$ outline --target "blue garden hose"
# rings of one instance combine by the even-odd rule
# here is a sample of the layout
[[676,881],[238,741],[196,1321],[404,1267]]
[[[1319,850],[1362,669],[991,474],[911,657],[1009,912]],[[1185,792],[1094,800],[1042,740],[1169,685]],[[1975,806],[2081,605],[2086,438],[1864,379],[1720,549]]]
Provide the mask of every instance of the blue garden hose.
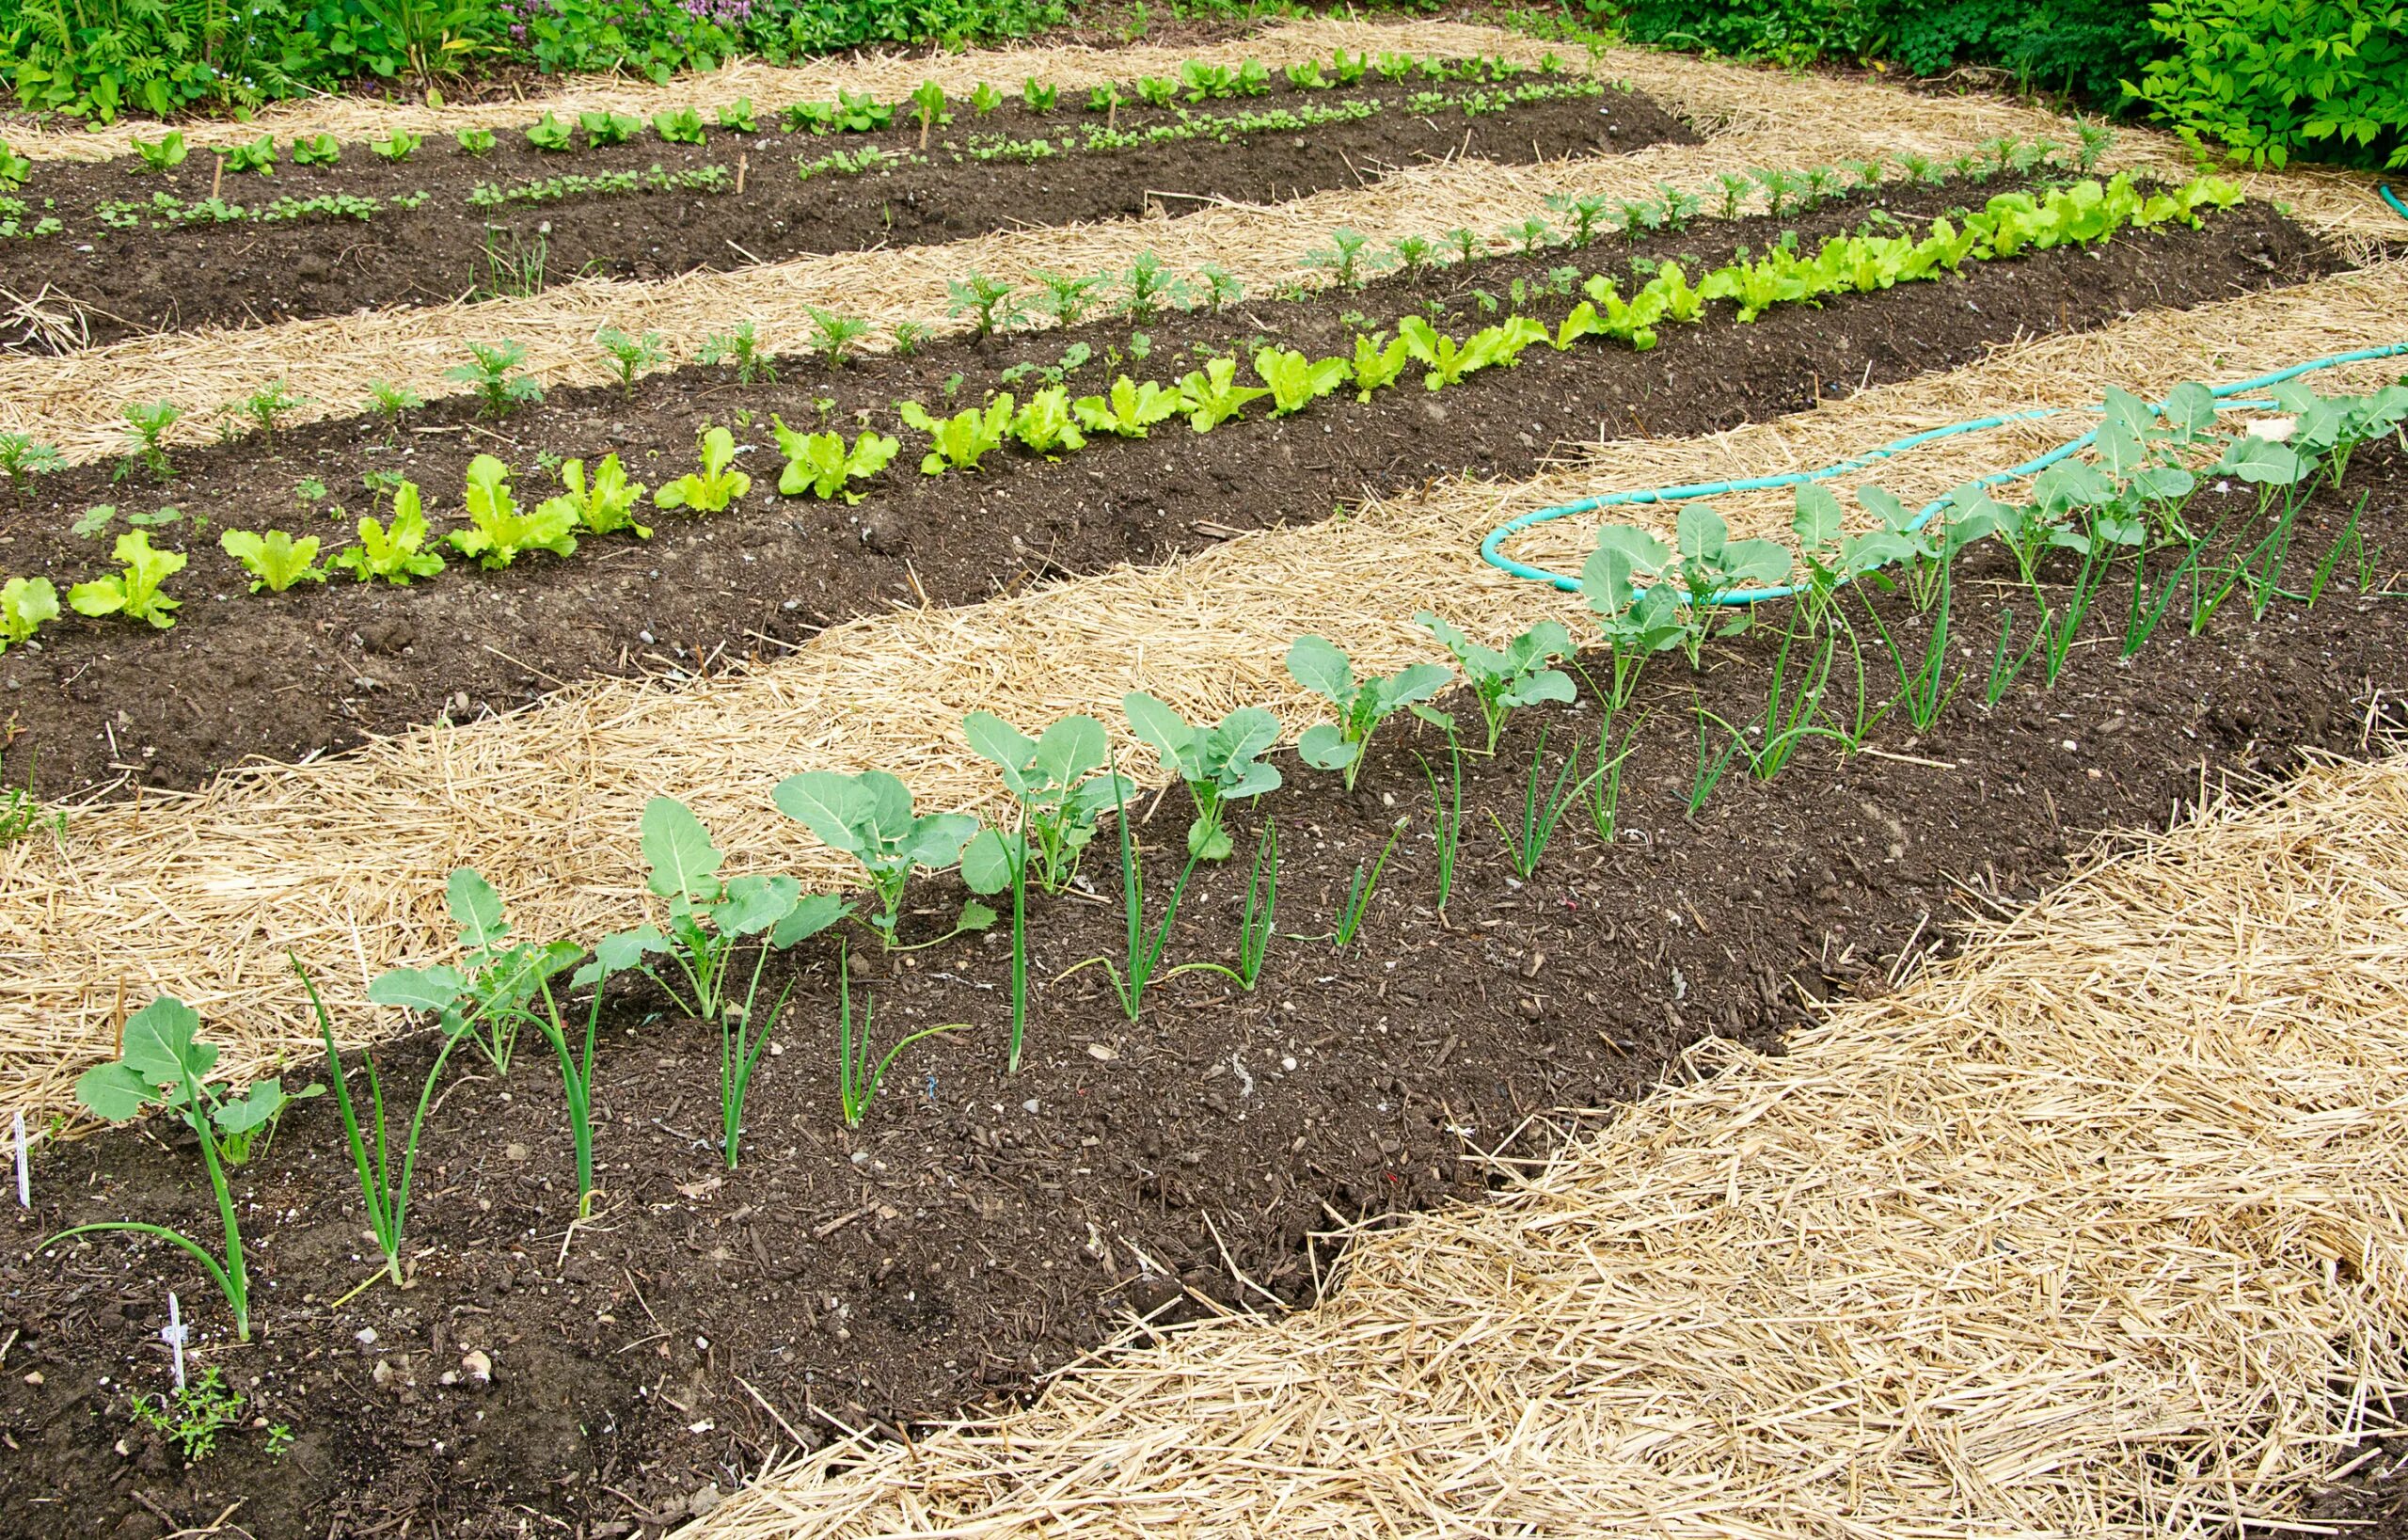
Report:
[[[1482,560],[1512,576],[1576,593],[1581,589],[1581,579],[1515,560],[1501,553],[1502,545],[1518,532],[1554,520],[1616,507],[1672,503],[1735,493],[1780,489],[1849,474],[1923,445],[1953,437],[2064,414],[2065,408],[2039,408],[1970,420],[1914,434],[1819,469],[1773,476],[1618,492],[1521,515],[1492,530],[1480,545]],[[2220,405],[2264,406],[2272,403],[2236,399],[2246,393],[2331,367],[2408,355],[2408,341],[2326,356],[2261,375],[2214,388],[2210,393]],[[2098,436],[2095,428],[2018,466],[1982,477],[1972,484],[1984,488],[2033,475],[2089,447]],[[1715,596],[1717,604],[1740,605],[1788,597],[1798,592],[1793,585],[1731,591]],[[1919,530],[1949,503],[1944,496],[1921,509],[1909,528]],[[2408,208],[2386,183],[2378,189],[2385,203],[2407,219]]]

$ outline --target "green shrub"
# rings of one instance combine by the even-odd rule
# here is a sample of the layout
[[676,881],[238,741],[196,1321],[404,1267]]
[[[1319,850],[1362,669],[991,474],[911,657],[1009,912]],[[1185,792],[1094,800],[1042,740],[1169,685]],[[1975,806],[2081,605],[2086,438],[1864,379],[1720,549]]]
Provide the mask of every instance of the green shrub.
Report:
[[2297,157],[2366,165],[2408,166],[2408,5],[2383,0],[2160,0],[2150,25],[2174,51],[2148,63],[2131,88],[2189,141],[2255,166],[2281,167]]

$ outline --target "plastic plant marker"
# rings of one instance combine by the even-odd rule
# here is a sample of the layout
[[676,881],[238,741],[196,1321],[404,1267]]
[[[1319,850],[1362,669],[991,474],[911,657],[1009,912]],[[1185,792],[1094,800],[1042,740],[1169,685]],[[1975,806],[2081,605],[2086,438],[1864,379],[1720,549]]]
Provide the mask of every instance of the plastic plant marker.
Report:
[[186,1389],[185,1346],[188,1340],[188,1329],[182,1321],[178,1295],[171,1290],[169,1294],[169,1325],[160,1330],[160,1338],[172,1347],[174,1355],[174,1372],[179,1393]]
[[19,1109],[13,1117],[14,1148],[17,1194],[21,1208],[30,1210],[30,1173],[27,1138],[23,1111]]

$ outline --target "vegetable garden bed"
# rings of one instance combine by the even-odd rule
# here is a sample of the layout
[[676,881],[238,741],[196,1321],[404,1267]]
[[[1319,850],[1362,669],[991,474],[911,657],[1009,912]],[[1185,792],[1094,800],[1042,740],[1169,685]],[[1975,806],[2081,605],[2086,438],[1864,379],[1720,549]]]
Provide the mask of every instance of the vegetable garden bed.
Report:
[[[1612,661],[1587,655],[1579,705],[1515,713],[1489,756],[1469,698],[1445,700],[1464,732],[1459,846],[1446,878],[1436,835],[1452,821],[1454,764],[1443,734],[1405,717],[1376,741],[1354,788],[1276,754],[1286,784],[1255,811],[1230,813],[1235,859],[1198,870],[1180,899],[1166,962],[1246,966],[1245,916],[1265,824],[1277,829],[1276,898],[1255,987],[1212,971],[1159,979],[1131,1021],[1093,959],[1127,950],[1108,815],[1081,884],[1029,901],[1033,1004],[1021,1072],[1003,1073],[1008,944],[1001,929],[946,939],[966,898],[951,877],[911,886],[895,954],[829,932],[772,958],[758,988],[781,1003],[779,1047],[750,1088],[739,1167],[720,1159],[717,1034],[642,990],[611,992],[594,1092],[598,1210],[575,1227],[577,1180],[547,1051],[527,1032],[506,1080],[465,1049],[427,1127],[410,1247],[416,1288],[353,1290],[377,1271],[333,1108],[303,1102],[234,1183],[266,1291],[256,1341],[211,1354],[271,1431],[225,1429],[213,1457],[184,1469],[166,1434],[127,1428],[127,1389],[150,1383],[166,1281],[202,1300],[207,1285],[174,1255],[105,1238],[29,1258],[38,1238],[87,1220],[136,1216],[207,1233],[189,1135],[110,1133],[46,1155],[0,1277],[25,1336],[0,1385],[0,1415],[19,1444],[0,1488],[30,1535],[65,1535],[142,1511],[135,1489],[182,1513],[211,1513],[241,1495],[255,1533],[313,1532],[328,1515],[410,1516],[462,1535],[510,1533],[529,1511],[607,1533],[668,1521],[783,1444],[943,1415],[1007,1395],[1108,1337],[1122,1307],[1166,1315],[1305,1302],[1337,1259],[1312,1230],[1477,1192],[1489,1174],[1475,1152],[1531,1153],[1551,1108],[1593,1106],[1644,1091],[1681,1049],[1710,1031],[1771,1047],[1814,996],[1880,990],[1914,951],[1944,950],[1960,903],[2003,907],[2046,881],[2090,829],[2154,820],[2229,773],[2279,774],[2305,750],[2352,753],[2401,727],[2408,655],[2394,553],[2408,549],[2408,453],[2384,441],[2302,505],[2270,582],[2317,603],[2240,589],[2190,635],[2190,596],[2127,658],[2129,573],[2099,588],[2051,686],[2043,655],[2003,681],[1993,645],[2012,611],[2004,660],[2030,646],[2033,594],[2063,607],[2086,570],[2059,551],[2028,595],[2005,549],[1985,542],[1958,560],[1953,608],[1920,611],[1905,593],[1844,596],[1871,681],[1861,703],[1846,653],[1830,679],[1832,721],[1891,699],[1886,631],[1904,668],[1949,615],[1957,692],[1920,732],[1894,707],[1869,754],[1807,745],[1772,779],[1699,746],[1762,715],[1780,630],[1711,644],[1703,673],[1656,663],[1612,727],[1593,705]],[[847,1006],[883,1048],[920,1029],[965,1024],[906,1050],[856,1130],[841,1122],[827,1039]],[[1135,809],[1154,926],[1175,888],[1188,809],[1180,792]],[[2224,556],[2263,555],[2254,486],[2231,481],[2191,505]],[[1512,869],[1528,812],[1599,763],[1617,764],[1610,804],[1576,788],[1527,879]],[[423,1040],[377,1056],[398,1117],[429,1060]]]
[[[170,630],[67,615],[0,661],[0,682],[20,736],[11,754],[49,791],[192,786],[251,754],[295,757],[444,717],[464,721],[597,674],[703,672],[895,604],[956,604],[1122,562],[1159,562],[1237,532],[1318,517],[1361,493],[1411,486],[1455,468],[1526,476],[1560,443],[1588,436],[1702,434],[1971,358],[2018,337],[2096,325],[2143,308],[2178,308],[2334,270],[2335,261],[2280,215],[2255,206],[2210,214],[2200,229],[2128,232],[2096,246],[1965,264],[1964,277],[1771,309],[1745,326],[1721,301],[1643,353],[1592,340],[1561,353],[1543,344],[1442,392],[1422,389],[1418,364],[1366,403],[1343,389],[1289,419],[1252,413],[1200,435],[1174,415],[1135,439],[1091,432],[1086,449],[1055,458],[1007,447],[972,473],[920,474],[927,438],[896,420],[898,400],[953,412],[1000,390],[1026,399],[1076,349],[1088,360],[1063,375],[1067,394],[1103,390],[1116,373],[1167,379],[1270,346],[1343,357],[1366,330],[1389,340],[1408,314],[1459,335],[1519,311],[1555,329],[1581,300],[1561,289],[1565,271],[1631,276],[1673,260],[1697,272],[1735,246],[1763,249],[1793,230],[1807,246],[1884,217],[1914,227],[1998,187],[1892,185],[1804,211],[1429,269],[1303,296],[953,342],[831,369],[820,359],[784,361],[779,379],[742,384],[730,368],[689,367],[638,378],[631,390],[566,389],[496,420],[458,398],[387,421],[366,417],[173,455],[171,479],[99,464],[40,478],[0,544],[0,569],[69,587],[105,569],[111,541],[169,506],[181,516],[146,530],[155,548],[188,557],[168,588],[189,597]],[[343,575],[267,595],[218,543],[222,530],[277,530],[319,538],[330,558],[359,514],[390,515],[362,477],[409,477],[437,532],[458,523],[459,486],[476,455],[514,467],[515,497],[528,506],[553,493],[540,465],[616,453],[632,480],[656,487],[689,468],[705,424],[731,424],[752,491],[708,518],[637,508],[654,537],[588,534],[573,558],[533,552],[493,573],[459,558],[437,578],[399,587]],[[911,450],[839,500],[781,495],[772,424],[897,436]],[[1099,286],[1095,305],[1110,304],[1126,276]]]
[[[533,292],[590,270],[636,283],[812,252],[917,275],[771,357],[769,311],[594,315],[558,295],[539,376],[496,322],[511,306],[414,313],[425,396],[463,337],[447,397],[421,400],[347,363],[239,402],[128,401],[119,462],[0,434],[0,1060],[41,1117],[0,1252],[0,1508],[12,1534],[660,1535],[796,1451],[975,1414],[1135,1330],[1322,1299],[1363,1228],[1478,1199],[1588,1119],[1644,1095],[1716,1034],[1774,1052],[1819,1004],[1882,992],[2101,831],[2408,734],[2408,382],[2373,335],[2400,279],[2320,184],[2295,220],[2233,181],[2116,167],[2098,126],[1963,113],[1915,141],[1964,151],[1814,167],[1751,166],[1748,146],[1872,144],[1761,133],[1726,81],[1690,103],[1705,139],[1647,99],[1581,74],[1374,53],[1047,90],[554,118],[492,139],[274,139],[178,160],[25,167],[0,151],[0,288],[81,307],[81,323],[23,308],[28,347],[341,310]],[[1101,273],[1035,272],[965,232],[1116,219]],[[1382,243],[1323,228],[1327,206],[1242,206],[1484,156],[1479,199],[1415,171],[1343,205]],[[1982,444],[2096,428],[2079,456],[1925,497],[1983,466]],[[1886,459],[1871,439],[2003,412],[1999,437]],[[2178,379],[2349,361],[2240,401]],[[1829,479],[1643,488],[1858,455]],[[87,433],[118,396],[101,384],[41,421]]]
[[819,253],[945,242],[993,230],[1183,213],[1212,201],[1267,202],[1372,182],[1400,164],[1464,156],[1519,163],[1695,140],[1687,127],[1641,96],[1583,76],[1506,63],[1399,56],[1343,85],[1335,62],[1315,67],[1310,87],[1277,70],[1209,69],[1079,92],[1009,84],[988,98],[730,103],[686,120],[598,113],[546,118],[523,132],[474,131],[473,143],[403,135],[358,143],[266,137],[246,148],[259,170],[198,150],[155,170],[137,156],[93,165],[41,163],[10,197],[23,205],[0,239],[0,287],[76,317],[71,329],[91,344],[149,331],[334,315],[364,308],[530,292],[586,275],[643,279]]

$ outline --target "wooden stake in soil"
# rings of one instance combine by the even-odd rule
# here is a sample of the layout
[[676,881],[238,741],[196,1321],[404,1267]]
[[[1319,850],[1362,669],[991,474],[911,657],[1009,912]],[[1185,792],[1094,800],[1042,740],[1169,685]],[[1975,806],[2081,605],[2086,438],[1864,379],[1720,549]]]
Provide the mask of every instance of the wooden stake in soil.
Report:
[[743,195],[749,165],[749,154],[740,153],[735,183],[735,195],[740,198]]

